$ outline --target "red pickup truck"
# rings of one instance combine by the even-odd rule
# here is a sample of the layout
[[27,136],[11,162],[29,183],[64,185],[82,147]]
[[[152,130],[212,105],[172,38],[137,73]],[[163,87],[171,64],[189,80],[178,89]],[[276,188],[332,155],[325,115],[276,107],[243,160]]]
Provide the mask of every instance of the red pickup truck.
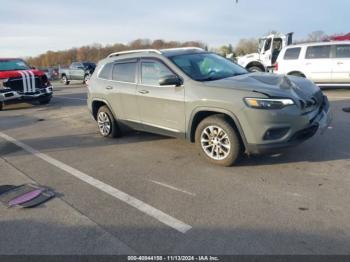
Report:
[[20,102],[38,102],[41,104],[48,104],[52,97],[53,90],[50,82],[44,72],[31,68],[24,60],[17,58],[0,58],[0,110],[2,110],[5,104]]

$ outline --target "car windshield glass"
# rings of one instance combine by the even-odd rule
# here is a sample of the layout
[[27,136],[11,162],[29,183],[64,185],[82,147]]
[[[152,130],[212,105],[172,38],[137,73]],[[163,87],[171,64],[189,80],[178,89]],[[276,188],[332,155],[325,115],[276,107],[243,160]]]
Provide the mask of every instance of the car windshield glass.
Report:
[[179,55],[171,57],[170,58],[183,72],[193,79],[197,81],[212,81],[244,74],[248,73],[248,71],[242,67],[218,55],[211,53],[197,53],[195,54],[191,54]]
[[95,68],[95,64],[91,63],[83,63],[84,67],[87,68]]
[[20,59],[10,59],[8,60],[0,60],[0,71],[4,71],[21,70],[27,70],[31,68],[22,60]]
[[259,39],[259,45],[258,50],[260,51],[264,48],[265,40],[267,39]]

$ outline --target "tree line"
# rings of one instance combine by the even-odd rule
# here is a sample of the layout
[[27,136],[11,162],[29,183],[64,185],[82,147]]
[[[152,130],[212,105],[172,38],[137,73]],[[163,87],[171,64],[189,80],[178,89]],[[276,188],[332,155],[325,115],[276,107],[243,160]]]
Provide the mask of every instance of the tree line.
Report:
[[[127,44],[118,43],[111,45],[106,45],[96,44],[79,47],[61,51],[50,51],[35,57],[30,57],[26,60],[29,64],[38,67],[54,67],[59,65],[66,66],[75,61],[87,61],[96,62],[106,57],[111,53],[116,52],[137,49],[158,49],[182,47],[195,46],[208,50],[208,46],[204,43],[200,41],[188,41],[184,42],[174,41],[167,41],[159,39],[154,41],[147,39],[138,39]],[[232,57],[240,56],[252,53],[257,52],[258,48],[258,38],[251,38],[247,39],[240,39],[234,48],[232,44],[224,45],[218,48],[210,48],[210,51],[216,52],[224,56],[230,55]],[[304,39],[300,39],[293,42],[295,43],[316,42],[321,41],[325,41],[331,37],[342,34],[331,35],[331,36],[326,34],[322,31],[313,31]],[[265,34],[277,33],[274,29]]]
[[29,64],[36,67],[52,67],[60,65],[65,67],[75,61],[86,61],[97,62],[102,59],[106,57],[111,53],[136,49],[162,49],[167,48],[186,47],[193,46],[202,48],[207,50],[207,46],[203,42],[197,41],[188,41],[184,42],[174,41],[155,40],[153,41],[146,39],[138,39],[127,44],[118,43],[111,45],[106,45],[96,44],[84,46],[77,48],[72,48],[67,50],[59,51],[48,51],[45,53],[35,57],[30,57],[26,59]]

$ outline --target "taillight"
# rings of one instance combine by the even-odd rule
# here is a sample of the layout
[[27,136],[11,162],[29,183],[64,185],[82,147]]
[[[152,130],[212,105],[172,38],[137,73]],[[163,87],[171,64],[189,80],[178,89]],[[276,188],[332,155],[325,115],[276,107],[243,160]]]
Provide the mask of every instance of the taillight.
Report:
[[275,63],[274,66],[274,71],[278,71],[279,68],[278,63]]

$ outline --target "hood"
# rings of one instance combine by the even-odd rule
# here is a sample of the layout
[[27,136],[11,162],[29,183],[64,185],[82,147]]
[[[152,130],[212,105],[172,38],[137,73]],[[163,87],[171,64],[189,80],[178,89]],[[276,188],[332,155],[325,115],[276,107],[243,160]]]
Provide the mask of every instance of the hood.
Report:
[[43,76],[44,74],[45,73],[40,70],[35,69],[32,69],[28,70],[22,70],[4,71],[0,71],[0,79],[14,78],[18,78],[22,77],[22,74],[25,73],[33,73],[35,77],[36,76]]
[[249,91],[263,94],[269,97],[282,97],[295,99],[295,101],[306,102],[314,98],[320,102],[324,98],[319,88],[310,81],[306,79],[298,77],[279,75],[267,73],[250,73],[238,76],[222,79],[220,80],[204,82],[205,85],[215,87],[227,88],[246,91]]
[[237,57],[236,59],[239,61],[242,60],[240,61],[251,60],[255,60],[259,59],[260,56],[259,53],[252,53],[250,54],[249,54],[242,56]]
[[256,57],[260,56],[259,55],[258,53],[253,53],[249,54],[245,54],[247,55],[237,57],[237,59],[248,59]]

